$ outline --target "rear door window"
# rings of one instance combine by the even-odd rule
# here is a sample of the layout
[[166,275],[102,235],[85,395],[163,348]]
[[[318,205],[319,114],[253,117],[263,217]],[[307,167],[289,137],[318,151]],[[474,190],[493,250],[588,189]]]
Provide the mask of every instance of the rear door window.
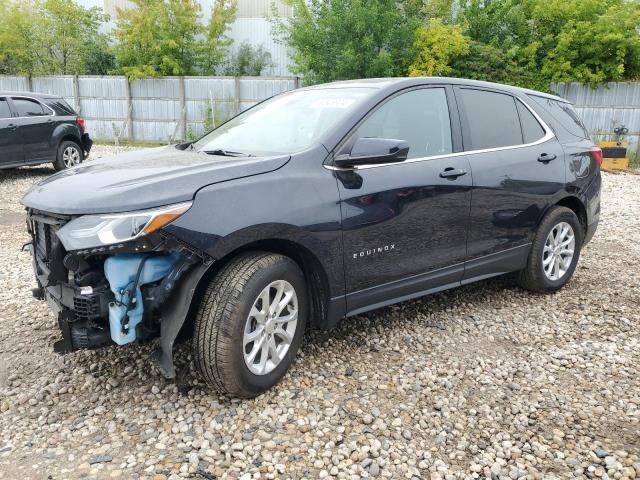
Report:
[[12,114],[8,104],[8,101],[4,98],[0,98],[0,119],[4,119],[11,118]]
[[520,145],[524,142],[515,100],[511,95],[475,89],[460,88],[460,98],[464,112],[463,121],[464,147],[466,151],[487,149]]
[[545,131],[533,114],[520,101],[516,101],[522,129],[523,138],[525,144],[532,143],[544,137]]
[[45,115],[45,110],[42,105],[38,102],[34,100],[24,98],[20,98],[12,97],[17,116],[20,117],[28,117],[41,116]]
[[452,153],[452,140],[450,119],[445,88],[424,88],[403,93],[390,99],[368,117],[358,128],[356,134],[358,138],[384,138],[408,141],[410,147],[408,159],[442,155]]

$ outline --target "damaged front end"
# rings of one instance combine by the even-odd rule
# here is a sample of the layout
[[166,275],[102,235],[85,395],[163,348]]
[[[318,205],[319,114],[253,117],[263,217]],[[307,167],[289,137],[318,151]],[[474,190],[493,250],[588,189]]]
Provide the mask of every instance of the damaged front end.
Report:
[[91,349],[114,344],[123,345],[135,342],[143,342],[160,337],[160,348],[154,352],[152,359],[166,378],[175,378],[172,354],[173,345],[187,316],[197,284],[212,262],[210,257],[176,239],[161,228],[185,212],[191,205],[187,203],[138,212],[118,214],[71,216],[48,213],[29,208],[27,224],[32,240],[26,247],[31,251],[38,287],[33,290],[34,297],[46,300],[56,316],[63,337],[53,346],[57,352],[63,353],[81,349]]

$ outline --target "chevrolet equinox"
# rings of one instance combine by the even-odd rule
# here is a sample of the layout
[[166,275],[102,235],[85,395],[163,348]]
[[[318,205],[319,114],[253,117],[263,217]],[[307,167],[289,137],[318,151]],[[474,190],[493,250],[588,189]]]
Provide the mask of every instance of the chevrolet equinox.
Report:
[[194,142],[133,152],[76,166],[41,181],[24,196],[37,286],[32,294],[49,302],[63,336],[54,347],[60,352],[159,339],[151,359],[166,378],[174,378],[173,348],[177,338],[191,338],[197,365],[205,381],[222,392],[243,397],[255,396],[279,382],[293,361],[307,327],[332,328],[341,318],[513,271],[523,289],[552,293],[567,283],[574,272],[583,246],[594,234],[599,218],[602,156],[570,104],[557,96],[498,84],[443,78],[349,80],[300,89],[273,97],[240,114]]

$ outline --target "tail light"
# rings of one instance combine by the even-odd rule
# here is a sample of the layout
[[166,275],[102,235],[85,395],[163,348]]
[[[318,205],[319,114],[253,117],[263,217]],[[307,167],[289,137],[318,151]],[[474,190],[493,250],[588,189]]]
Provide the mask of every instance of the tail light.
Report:
[[603,154],[602,150],[598,147],[592,147],[591,152],[591,154],[593,158],[598,166],[601,166],[603,162]]
[[78,126],[82,134],[85,130],[85,123],[86,125],[85,119],[79,116],[76,119],[76,123]]

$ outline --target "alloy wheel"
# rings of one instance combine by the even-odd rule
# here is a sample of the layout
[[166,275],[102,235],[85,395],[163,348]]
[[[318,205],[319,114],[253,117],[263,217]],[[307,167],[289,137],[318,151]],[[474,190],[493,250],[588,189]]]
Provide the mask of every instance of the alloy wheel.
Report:
[[266,375],[272,371],[278,366],[289,350],[295,334],[298,318],[298,300],[295,290],[291,284],[284,280],[276,280],[263,289],[254,302],[245,324],[243,339],[243,351],[245,364],[254,375]]
[[66,168],[70,168],[79,164],[81,160],[80,153],[77,148],[71,146],[67,146],[63,152],[63,162]]
[[570,267],[574,256],[575,246],[575,235],[572,226],[566,222],[560,222],[552,228],[546,239],[543,251],[543,259],[542,263],[545,274],[549,280],[556,281],[561,279],[566,274]]

